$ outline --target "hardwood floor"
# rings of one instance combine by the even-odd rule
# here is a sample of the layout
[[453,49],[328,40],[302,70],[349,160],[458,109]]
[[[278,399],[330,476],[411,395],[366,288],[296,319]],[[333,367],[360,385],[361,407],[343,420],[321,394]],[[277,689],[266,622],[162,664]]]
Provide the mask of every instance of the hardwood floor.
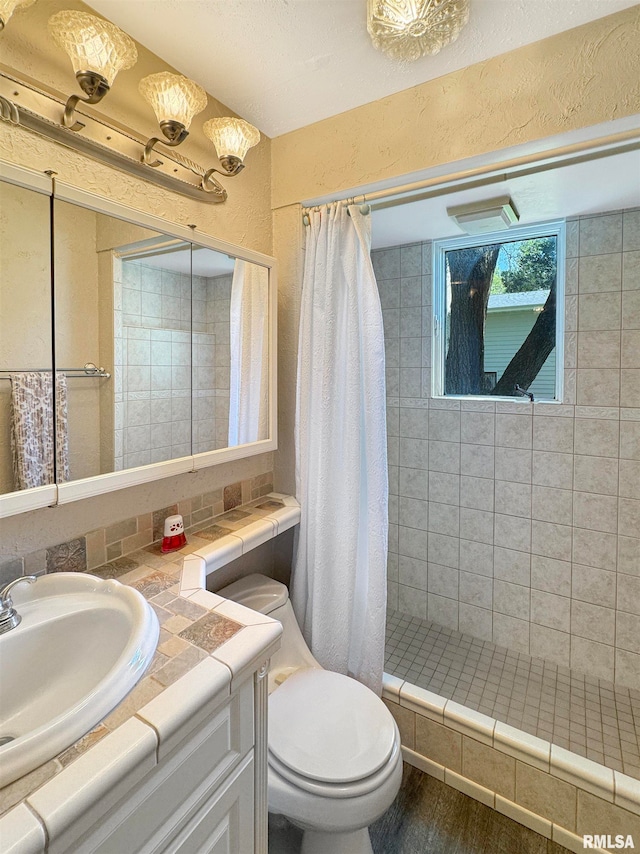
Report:
[[401,789],[393,805],[370,829],[371,838],[374,854],[570,854],[567,850],[484,805],[412,767],[405,764]]
[[[370,828],[370,833],[374,854],[570,854],[567,850],[467,796],[412,767],[405,764],[401,789],[390,809]],[[301,832],[291,826],[282,816],[269,816],[269,854],[297,854],[300,850]]]

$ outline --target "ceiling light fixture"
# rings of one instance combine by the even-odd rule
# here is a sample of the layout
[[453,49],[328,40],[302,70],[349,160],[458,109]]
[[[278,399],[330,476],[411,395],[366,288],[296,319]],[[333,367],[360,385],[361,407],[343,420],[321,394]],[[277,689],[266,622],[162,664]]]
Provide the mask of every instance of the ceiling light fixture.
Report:
[[36,0],[0,0],[0,31],[3,30],[9,20],[14,12],[27,7],[33,4]]
[[442,48],[456,39],[469,18],[469,0],[367,0],[367,28],[374,46],[394,59],[413,61],[424,55],[432,55],[438,53]]
[[94,105],[100,102],[110,89],[119,71],[131,68],[137,62],[137,51],[133,40],[110,22],[80,11],[63,11],[53,15],[49,20],[49,30],[54,40],[69,56],[78,82],[87,98],[71,95],[66,104],[63,119],[64,126],[75,131],[81,130],[84,125],[75,119],[75,109],[78,102]]
[[165,139],[154,137],[147,142],[143,155],[143,163],[156,168],[161,165],[161,161],[152,159],[151,155],[154,147],[159,142],[170,147],[177,147],[187,138],[193,117],[203,111],[207,104],[207,95],[204,89],[194,82],[183,76],[165,72],[161,72],[144,77],[139,83],[139,92],[152,106]]

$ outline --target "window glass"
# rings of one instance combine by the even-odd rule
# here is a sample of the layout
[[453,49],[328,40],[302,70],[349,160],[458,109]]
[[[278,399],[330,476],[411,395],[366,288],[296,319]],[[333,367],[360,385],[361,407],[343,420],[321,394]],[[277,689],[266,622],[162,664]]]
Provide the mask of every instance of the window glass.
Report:
[[557,343],[562,322],[557,307],[562,305],[559,295],[562,285],[558,262],[560,231],[557,227],[543,233],[530,235],[524,230],[509,231],[509,237],[492,235],[475,241],[465,238],[440,242],[436,278],[440,294],[442,339],[440,350],[440,388],[435,389],[436,394],[454,395],[516,397],[533,394],[535,399],[558,400],[558,376]]

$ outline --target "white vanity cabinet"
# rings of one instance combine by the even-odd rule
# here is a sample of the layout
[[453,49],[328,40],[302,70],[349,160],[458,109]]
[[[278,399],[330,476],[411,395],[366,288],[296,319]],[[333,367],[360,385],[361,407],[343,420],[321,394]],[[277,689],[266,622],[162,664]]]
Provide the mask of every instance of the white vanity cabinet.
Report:
[[258,626],[246,626],[238,635],[237,645],[223,660],[207,657],[63,769],[0,819],[0,850],[5,854],[215,854],[267,854],[267,660],[279,645],[281,626],[272,621]]
[[254,854],[254,707],[253,680],[249,679],[206,718],[200,721],[171,749],[164,755],[150,773],[115,807],[70,846],[71,840],[59,840],[62,844],[49,847],[51,854],[72,850],[78,854],[158,854],[162,852],[214,852],[222,854]]

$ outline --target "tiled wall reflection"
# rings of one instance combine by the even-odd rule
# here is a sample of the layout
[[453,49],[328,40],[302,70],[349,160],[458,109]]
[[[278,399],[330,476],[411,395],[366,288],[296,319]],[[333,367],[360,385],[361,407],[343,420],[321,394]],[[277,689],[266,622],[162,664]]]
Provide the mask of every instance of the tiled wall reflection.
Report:
[[115,287],[115,321],[114,325],[116,374],[115,443],[115,470],[153,463],[227,446],[229,391],[229,314],[231,275],[209,278],[185,275],[132,261],[114,263]]
[[463,401],[430,398],[431,248],[427,242],[372,252],[382,302],[386,335],[390,495],[389,594],[392,608],[601,678],[640,688],[640,209],[591,216],[568,222],[565,315],[565,397],[562,405]]

